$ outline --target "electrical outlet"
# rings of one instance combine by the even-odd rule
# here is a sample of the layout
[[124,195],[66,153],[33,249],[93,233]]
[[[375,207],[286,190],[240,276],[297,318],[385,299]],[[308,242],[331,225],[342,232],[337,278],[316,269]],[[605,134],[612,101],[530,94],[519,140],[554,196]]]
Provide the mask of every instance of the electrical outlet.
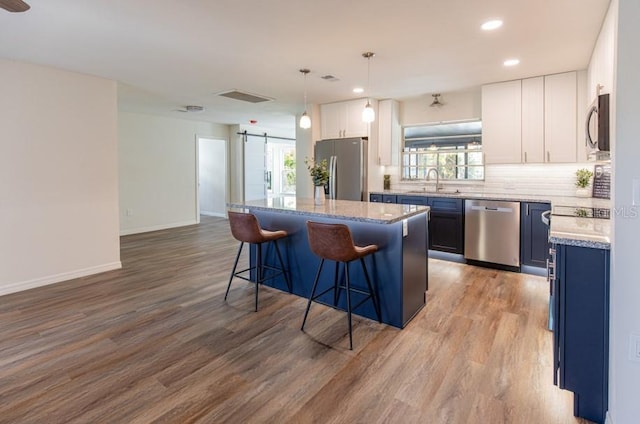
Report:
[[632,361],[640,362],[640,335],[636,334],[631,334],[630,336],[629,353],[629,359]]
[[133,214],[133,213],[132,209],[126,209],[125,214],[127,216],[132,216]]

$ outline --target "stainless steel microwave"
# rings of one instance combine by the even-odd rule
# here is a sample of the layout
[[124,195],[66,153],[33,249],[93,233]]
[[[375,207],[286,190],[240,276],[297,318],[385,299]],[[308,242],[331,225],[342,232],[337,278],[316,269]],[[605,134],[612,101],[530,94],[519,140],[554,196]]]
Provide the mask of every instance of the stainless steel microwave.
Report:
[[609,108],[610,94],[599,94],[588,110],[585,125],[586,146],[592,151],[589,153],[609,152],[610,148],[609,137],[609,127],[610,115]]

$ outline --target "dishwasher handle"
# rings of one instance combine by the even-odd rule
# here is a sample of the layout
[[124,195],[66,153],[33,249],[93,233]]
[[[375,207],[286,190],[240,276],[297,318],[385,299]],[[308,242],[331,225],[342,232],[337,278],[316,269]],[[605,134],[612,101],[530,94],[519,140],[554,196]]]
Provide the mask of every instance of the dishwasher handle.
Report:
[[471,205],[471,210],[478,211],[495,212],[510,213],[514,212],[512,208],[504,207],[499,207],[479,206],[473,205],[472,207]]

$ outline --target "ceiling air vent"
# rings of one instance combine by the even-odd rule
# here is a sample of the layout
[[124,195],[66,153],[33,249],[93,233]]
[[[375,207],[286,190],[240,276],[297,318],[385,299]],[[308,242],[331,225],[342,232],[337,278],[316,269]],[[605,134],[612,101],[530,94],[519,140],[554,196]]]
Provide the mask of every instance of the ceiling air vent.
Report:
[[205,111],[203,106],[195,105],[188,105],[186,106],[185,107],[185,111],[193,113]]
[[199,113],[204,111],[206,109],[202,106],[198,105],[186,105],[179,109],[176,109],[175,111],[187,113]]
[[243,101],[251,103],[258,103],[270,101],[274,100],[274,99],[263,96],[256,95],[241,91],[237,90],[230,90],[230,91],[219,93],[217,94],[220,96],[226,97],[231,99]]

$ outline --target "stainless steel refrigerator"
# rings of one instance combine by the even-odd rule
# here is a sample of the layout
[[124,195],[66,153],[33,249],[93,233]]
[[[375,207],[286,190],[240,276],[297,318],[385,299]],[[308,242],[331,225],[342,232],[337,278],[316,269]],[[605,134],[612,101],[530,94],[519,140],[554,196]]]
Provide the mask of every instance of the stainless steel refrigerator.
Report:
[[365,198],[367,189],[367,140],[362,138],[348,138],[344,139],[321,140],[316,142],[314,156],[316,162],[326,159],[328,165],[330,177],[329,182],[325,187],[325,193],[328,199],[352,200],[361,201]]

